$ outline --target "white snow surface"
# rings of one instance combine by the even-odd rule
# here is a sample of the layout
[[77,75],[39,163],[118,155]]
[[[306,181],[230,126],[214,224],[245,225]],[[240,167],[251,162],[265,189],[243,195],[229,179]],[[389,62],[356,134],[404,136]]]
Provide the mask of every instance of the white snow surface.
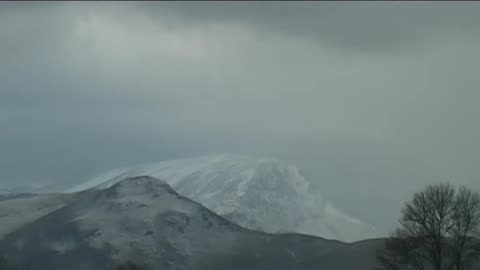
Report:
[[325,199],[317,192],[312,190],[309,183],[300,173],[296,166],[290,165],[272,158],[255,158],[242,156],[224,155],[217,155],[179,160],[173,160],[113,170],[108,172],[67,190],[68,194],[92,188],[99,189],[106,189],[126,178],[145,175],[164,180],[174,188],[179,194],[198,202],[215,212],[245,227],[272,233],[283,232],[294,232],[315,235],[326,238],[349,242],[383,236],[375,228],[343,213]]

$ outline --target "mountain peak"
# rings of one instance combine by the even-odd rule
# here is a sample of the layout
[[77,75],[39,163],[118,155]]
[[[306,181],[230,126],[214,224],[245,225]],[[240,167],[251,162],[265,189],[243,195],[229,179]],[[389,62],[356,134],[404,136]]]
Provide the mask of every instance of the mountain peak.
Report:
[[126,178],[111,186],[109,189],[122,192],[122,191],[131,195],[138,193],[166,192],[172,194],[177,194],[175,190],[165,181],[146,175],[139,175],[141,176],[126,177]]
[[[118,188],[121,192],[130,193],[141,193],[147,190],[162,187],[167,183],[180,195],[200,203],[215,212],[242,226],[271,233],[282,232],[296,232],[345,241],[354,241],[379,235],[371,227],[342,213],[323,198],[319,191],[312,191],[309,183],[301,174],[296,166],[282,162],[274,158],[263,158],[221,154],[216,155],[185,159],[172,160],[120,169],[108,172],[69,190],[78,191],[91,188],[100,189],[107,189],[126,179]],[[156,187],[156,178],[165,180]]]

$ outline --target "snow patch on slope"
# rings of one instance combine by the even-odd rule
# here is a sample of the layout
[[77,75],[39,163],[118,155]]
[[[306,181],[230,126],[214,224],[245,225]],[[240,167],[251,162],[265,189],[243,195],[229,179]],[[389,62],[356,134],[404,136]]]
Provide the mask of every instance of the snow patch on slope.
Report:
[[107,189],[127,177],[146,175],[165,180],[181,195],[201,203],[218,214],[222,215],[236,223],[251,229],[256,229],[268,232],[296,232],[317,235],[322,237],[347,241],[352,241],[379,236],[378,232],[372,227],[356,219],[344,214],[328,202],[317,192],[313,192],[310,188],[309,183],[300,173],[297,167],[282,162],[271,158],[254,158],[242,156],[220,155],[180,160],[174,160],[113,170],[66,191],[75,192],[90,188]]

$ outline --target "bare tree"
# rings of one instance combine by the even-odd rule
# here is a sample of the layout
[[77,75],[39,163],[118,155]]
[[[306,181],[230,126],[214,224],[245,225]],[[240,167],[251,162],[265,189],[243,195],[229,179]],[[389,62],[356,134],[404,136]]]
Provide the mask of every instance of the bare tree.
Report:
[[453,226],[454,205],[455,197],[455,188],[449,184],[439,184],[437,185],[427,186],[425,190],[415,193],[411,202],[407,203],[402,211],[402,216],[400,223],[403,228],[405,235],[416,238],[420,241],[422,252],[426,254],[425,259],[432,265],[435,270],[441,270],[444,264],[443,260],[449,254],[446,254],[445,243],[447,237]]
[[458,193],[455,201],[453,221],[454,219],[451,235],[452,239],[451,246],[454,267],[458,270],[463,270],[475,261],[474,260],[480,256],[480,244],[478,239],[480,227],[480,194],[464,187],[461,187]]
[[480,194],[464,187],[460,188],[458,192],[452,185],[448,184],[429,185],[423,190],[414,194],[412,200],[406,203],[402,211],[400,221],[401,226],[385,243],[385,248],[377,253],[377,269],[413,269],[418,270],[429,269],[440,270],[451,269],[462,270],[479,258],[480,250],[478,239],[474,237],[480,226]]
[[417,239],[407,234],[399,228],[392,236],[385,241],[385,248],[377,253],[377,257],[378,265],[376,269],[383,270],[383,269],[394,270],[402,269],[402,267],[407,267],[408,269],[421,270],[425,270],[425,255],[422,246],[422,239]]

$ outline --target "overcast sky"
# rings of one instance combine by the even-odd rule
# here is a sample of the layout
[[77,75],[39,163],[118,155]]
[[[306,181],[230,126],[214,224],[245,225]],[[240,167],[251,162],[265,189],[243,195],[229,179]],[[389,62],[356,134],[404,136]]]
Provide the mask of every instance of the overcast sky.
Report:
[[0,10],[1,116],[1,187],[38,186],[51,183],[75,183],[109,169],[141,163],[216,153],[227,153],[277,157],[297,164],[309,180],[346,212],[387,230],[396,220],[403,202],[426,183],[449,181],[480,189],[480,3],[349,2],[202,2],[87,3],[74,2],[12,3],[2,2]]

